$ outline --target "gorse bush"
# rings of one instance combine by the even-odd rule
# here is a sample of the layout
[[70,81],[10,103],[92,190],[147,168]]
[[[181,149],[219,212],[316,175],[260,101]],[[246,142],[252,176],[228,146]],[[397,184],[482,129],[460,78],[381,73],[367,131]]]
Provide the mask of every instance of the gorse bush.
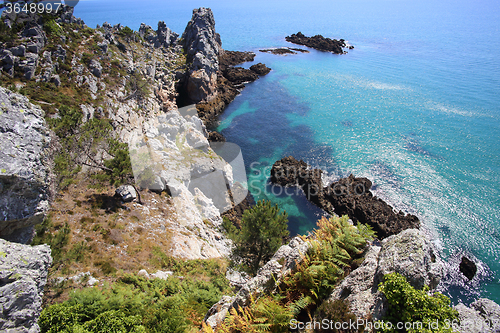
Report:
[[[397,273],[392,273],[384,276],[384,282],[380,283],[379,290],[384,294],[387,299],[389,306],[386,316],[383,319],[384,322],[391,322],[392,324],[400,322],[409,323],[422,323],[422,327],[415,327],[404,332],[412,333],[443,332],[453,332],[451,325],[458,320],[458,312],[450,306],[450,299],[439,293],[429,294],[429,287],[425,286],[422,290],[415,289],[403,276]],[[398,332],[394,329],[384,329],[383,332]],[[437,322],[438,328],[434,326]]]

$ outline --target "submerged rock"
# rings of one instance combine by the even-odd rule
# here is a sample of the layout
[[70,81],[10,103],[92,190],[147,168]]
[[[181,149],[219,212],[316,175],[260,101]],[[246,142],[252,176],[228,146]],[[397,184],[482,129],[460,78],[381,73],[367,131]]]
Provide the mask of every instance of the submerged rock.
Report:
[[52,262],[50,247],[47,245],[31,246],[13,243],[0,239],[0,310],[0,331],[5,332],[39,332],[37,321],[40,315],[42,308],[42,299],[43,289],[47,281],[48,270]]
[[30,239],[18,239],[17,232],[42,222],[49,207],[49,202],[52,195],[51,184],[49,150],[50,136],[43,117],[44,113],[40,108],[30,103],[27,98],[0,87],[0,237],[27,243]]

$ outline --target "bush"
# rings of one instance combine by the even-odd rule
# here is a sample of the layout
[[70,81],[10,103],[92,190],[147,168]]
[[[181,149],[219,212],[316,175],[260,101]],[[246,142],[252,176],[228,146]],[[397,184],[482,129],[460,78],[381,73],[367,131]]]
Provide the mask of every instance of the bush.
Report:
[[286,212],[280,213],[278,206],[271,206],[271,202],[262,200],[258,202],[256,206],[245,211],[241,220],[241,229],[234,236],[233,240],[235,244],[234,254],[242,258],[246,270],[251,274],[255,274],[259,268],[261,264],[267,262],[278,249],[289,234],[287,227],[287,216]]
[[[413,333],[428,332],[452,332],[451,324],[458,319],[458,312],[450,306],[450,299],[440,293],[428,294],[430,288],[426,286],[421,290],[415,289],[409,283],[403,276],[397,273],[392,273],[384,276],[384,282],[380,283],[379,290],[384,294],[387,299],[389,306],[387,313],[383,320],[385,322],[398,323],[396,322],[413,323],[423,323],[422,327],[405,331]],[[398,332],[394,329],[385,329],[384,332]],[[439,324],[437,330],[430,325],[435,323]]]
[[[321,304],[317,309],[315,317],[317,321],[323,322],[324,319],[328,320],[328,323],[357,323],[357,318],[350,310],[349,305],[346,301],[340,300],[333,301],[326,301]],[[364,325],[362,328],[361,324],[357,329],[352,328],[342,329],[338,329],[333,325],[328,325],[328,327],[323,327],[314,331],[321,332],[330,332],[335,333],[339,332],[346,333],[351,333],[364,332]]]

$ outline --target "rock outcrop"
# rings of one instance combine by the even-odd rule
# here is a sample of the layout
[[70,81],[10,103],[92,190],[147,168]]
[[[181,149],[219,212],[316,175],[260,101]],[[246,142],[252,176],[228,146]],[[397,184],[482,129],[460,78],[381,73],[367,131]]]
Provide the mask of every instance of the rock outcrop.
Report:
[[460,272],[466,276],[469,280],[473,279],[477,271],[477,267],[475,263],[466,257],[464,256],[461,261],[459,268]]
[[[51,171],[49,157],[50,134],[45,125],[44,112],[38,107],[30,103],[26,97],[0,87],[0,230],[0,237],[6,239],[22,242],[28,242],[31,238],[30,227],[42,222],[49,207],[49,202],[53,194],[51,187]],[[22,232],[28,229],[27,233]]]
[[500,305],[488,299],[480,298],[474,302],[468,307],[461,303],[454,307],[459,312],[459,323],[454,323],[453,328],[455,330],[462,333],[475,333],[479,332],[484,333],[500,333]]
[[217,93],[217,73],[219,69],[219,62],[218,58],[222,50],[220,35],[215,32],[215,21],[211,9],[202,7],[198,9],[193,10],[193,15],[182,36],[184,48],[187,54],[187,62],[189,66],[186,82],[185,82],[188,104],[203,102],[208,102],[215,98]]
[[42,299],[43,289],[47,281],[48,270],[52,262],[50,247],[46,245],[33,246],[11,243],[0,238],[0,331],[5,332],[23,332],[30,333],[39,332],[37,321],[42,308]]
[[337,40],[335,39],[326,38],[320,35],[316,35],[312,37],[307,37],[300,32],[296,34],[292,34],[291,36],[286,36],[285,40],[292,43],[309,47],[322,51],[328,51],[337,54],[345,54],[344,48],[354,49],[353,46],[347,44],[344,39]]
[[226,107],[238,94],[240,89],[244,88],[246,82],[251,82],[255,80],[261,75],[266,75],[271,70],[263,64],[259,64],[253,65],[250,69],[246,69],[234,66],[245,62],[254,60],[255,54],[251,52],[229,51],[224,51],[219,57],[220,70],[217,81],[217,94],[215,98],[209,102],[199,103],[197,105],[198,114],[206,126],[211,127],[217,121],[217,117],[221,114]]
[[433,246],[423,233],[416,229],[409,229],[385,239],[380,246],[372,245],[368,251],[362,264],[348,275],[332,293],[328,301],[339,299],[347,300],[350,304],[351,310],[358,318],[366,318],[370,315],[377,321],[385,314],[387,307],[386,299],[378,290],[379,283],[383,281],[383,275],[396,272],[404,276],[412,286],[419,289],[426,285],[435,288],[444,275],[444,264],[436,255]]
[[354,221],[369,224],[377,232],[377,236],[382,239],[406,229],[417,228],[421,225],[418,219],[415,215],[394,212],[393,208],[382,200],[374,196],[370,191],[372,185],[371,181],[365,178],[356,178],[352,175],[346,178],[342,178],[326,187],[322,186],[322,171],[318,169],[312,169],[303,160],[299,161],[290,156],[275,162],[271,170],[271,182],[283,186],[300,186],[309,200],[330,214],[347,215]]
[[297,54],[297,52],[304,53],[309,53],[309,51],[307,50],[297,48],[283,47],[282,47],[280,48],[260,49],[259,51],[261,52],[274,54],[276,55],[280,55]]
[[283,278],[292,272],[310,247],[310,243],[301,239],[300,237],[296,237],[291,240],[289,244],[281,246],[268,263],[259,269],[256,276],[247,281],[240,289],[234,297],[225,296],[208,311],[205,317],[204,321],[213,328],[222,322],[231,308],[243,307],[249,304],[250,296],[258,297],[264,293],[272,291]]

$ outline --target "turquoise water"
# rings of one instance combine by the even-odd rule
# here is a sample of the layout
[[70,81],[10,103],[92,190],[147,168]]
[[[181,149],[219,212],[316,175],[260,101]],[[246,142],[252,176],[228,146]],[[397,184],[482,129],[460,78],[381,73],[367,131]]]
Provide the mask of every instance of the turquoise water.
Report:
[[[225,1],[167,1],[117,2],[80,1],[74,13],[92,27],[105,21],[127,25],[136,30],[142,21],[154,27],[162,19],[177,33],[182,33],[194,7],[206,6],[213,8],[217,31],[221,34],[224,49],[257,51],[256,61],[266,63],[274,71],[246,87],[221,117],[218,129],[231,141],[241,146],[246,164],[250,188],[256,199],[270,199],[289,213],[291,233],[305,233],[313,227],[321,211],[306,201],[301,193],[282,193],[283,189],[268,185],[269,170],[274,161],[290,154],[328,172],[329,180],[351,173],[373,179],[375,186],[374,192],[397,208],[417,214],[445,257],[454,262],[464,253],[476,257],[481,266],[478,282],[465,285],[456,284],[454,275],[448,278],[450,288],[446,291],[453,299],[467,301],[480,295],[500,301],[500,65],[500,5],[494,1],[394,1],[343,0],[339,1],[315,1],[311,3],[283,1],[254,1],[246,3]],[[356,48],[341,56],[314,51],[308,54],[281,56],[259,53],[258,48],[289,45],[283,37],[299,31],[309,35],[319,34],[348,40]]]

